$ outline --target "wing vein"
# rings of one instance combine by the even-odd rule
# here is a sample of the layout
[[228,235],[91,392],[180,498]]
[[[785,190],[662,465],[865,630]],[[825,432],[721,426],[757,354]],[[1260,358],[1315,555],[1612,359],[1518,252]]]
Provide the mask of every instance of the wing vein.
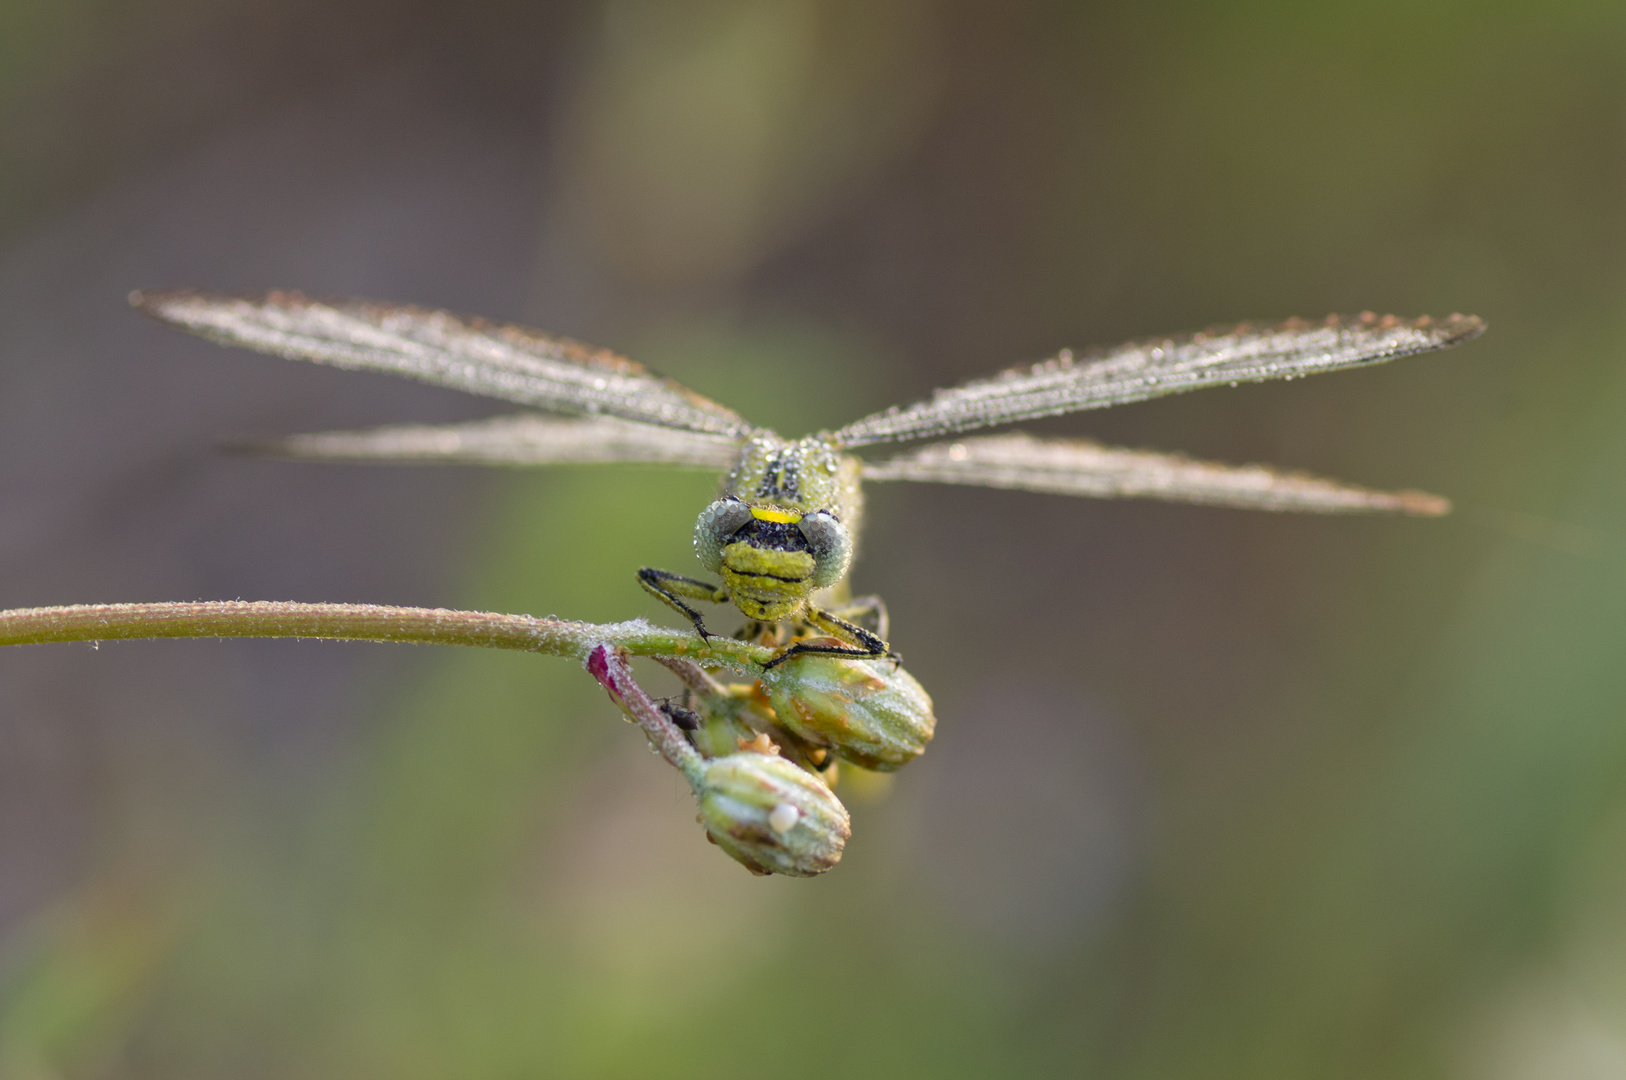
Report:
[[186,290],[133,293],[132,302],[149,315],[214,341],[271,354],[344,368],[388,372],[479,395],[567,414],[613,416],[627,421],[728,437],[742,436],[755,429],[731,410],[612,353],[524,328],[401,305],[348,301],[320,302],[292,292],[274,292],[258,297],[231,297]]
[[1245,324],[1184,337],[1133,342],[1102,353],[1076,358],[1067,351],[1048,361],[937,391],[925,401],[867,416],[835,432],[832,438],[845,447],[929,437],[1088,409],[1105,407],[1221,384],[1295,378],[1312,373],[1373,364],[1454,345],[1476,336],[1484,327],[1478,317],[1455,315],[1439,320],[1426,317],[1408,320],[1365,313],[1352,318],[1333,316],[1317,324],[1297,320],[1261,327]]
[[524,414],[451,425],[392,425],[366,430],[303,434],[274,439],[233,442],[230,449],[254,454],[303,460],[387,463],[466,464],[513,466],[614,463],[651,464],[712,470],[729,468],[739,453],[739,442],[732,438],[639,424],[604,416],[568,418]]
[[1182,455],[1110,447],[1084,440],[1046,440],[1016,433],[930,444],[879,462],[864,464],[864,480],[904,480],[958,484],[1100,498],[1149,498],[1167,501],[1265,510],[1319,513],[1388,512],[1436,517],[1449,511],[1448,499],[1416,491],[1378,491],[1297,472],[1286,472],[1262,465],[1237,466],[1191,459]]

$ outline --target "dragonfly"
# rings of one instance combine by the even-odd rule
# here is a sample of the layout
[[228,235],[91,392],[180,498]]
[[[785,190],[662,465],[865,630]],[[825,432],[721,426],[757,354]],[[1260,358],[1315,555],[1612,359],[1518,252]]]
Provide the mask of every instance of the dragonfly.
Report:
[[[342,368],[390,373],[528,407],[530,412],[465,423],[302,434],[254,444],[259,452],[305,460],[526,466],[620,462],[723,471],[718,497],[700,511],[693,533],[697,561],[720,582],[643,566],[638,584],[711,638],[697,603],[733,604],[748,620],[740,635],[781,643],[769,667],[806,653],[876,660],[891,656],[885,607],[875,596],[853,601],[845,586],[861,521],[864,481],[934,482],[1089,497],[1135,497],[1263,510],[1322,513],[1381,512],[1433,516],[1449,512],[1447,499],[1417,491],[1381,491],[1262,465],[1237,466],[1075,439],[1042,438],[1019,432],[960,437],[966,432],[1216,386],[1282,379],[1369,365],[1453,346],[1479,335],[1485,326],[1476,316],[1402,318],[1372,314],[1233,326],[1057,356],[934,392],[914,404],[873,413],[837,429],[790,440],[616,353],[519,326],[393,303],[313,299],[292,291],[243,297],[180,289],[132,293],[131,304],[159,320],[219,343]],[[872,461],[853,452],[864,447],[934,440]]]

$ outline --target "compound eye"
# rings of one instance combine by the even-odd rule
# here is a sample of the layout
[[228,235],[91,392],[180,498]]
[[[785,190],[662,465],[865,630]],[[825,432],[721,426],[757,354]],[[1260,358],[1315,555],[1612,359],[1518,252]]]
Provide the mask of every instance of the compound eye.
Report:
[[713,502],[702,511],[697,521],[694,537],[695,550],[702,565],[713,573],[719,572],[722,565],[722,550],[729,542],[731,537],[752,520],[752,514],[748,506],[737,498],[724,498]]
[[826,511],[816,511],[802,517],[797,525],[815,559],[815,568],[811,584],[816,588],[827,588],[839,582],[845,574],[851,559],[852,547],[849,533],[839,520]]

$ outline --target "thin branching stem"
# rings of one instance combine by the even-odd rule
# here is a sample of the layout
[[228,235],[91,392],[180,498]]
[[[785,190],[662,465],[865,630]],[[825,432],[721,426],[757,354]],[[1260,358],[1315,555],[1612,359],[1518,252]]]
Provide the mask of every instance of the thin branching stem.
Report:
[[602,644],[592,647],[585,662],[586,668],[600,683],[631,720],[643,728],[654,750],[681,772],[697,790],[705,766],[700,755],[671,720],[634,680],[625,650]]
[[687,689],[703,696],[726,696],[727,689],[706,671],[692,660],[683,658],[664,655],[654,656],[656,661],[669,669],[683,682]]

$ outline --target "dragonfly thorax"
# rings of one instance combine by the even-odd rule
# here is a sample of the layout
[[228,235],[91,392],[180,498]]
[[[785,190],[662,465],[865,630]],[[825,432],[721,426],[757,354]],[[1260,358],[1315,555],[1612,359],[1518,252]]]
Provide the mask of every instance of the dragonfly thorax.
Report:
[[739,455],[723,483],[722,495],[731,495],[755,507],[777,507],[787,512],[804,514],[819,510],[827,510],[851,526],[856,515],[859,465],[857,460],[841,453],[827,437],[818,434],[789,442],[769,432],[758,432],[742,444]]

